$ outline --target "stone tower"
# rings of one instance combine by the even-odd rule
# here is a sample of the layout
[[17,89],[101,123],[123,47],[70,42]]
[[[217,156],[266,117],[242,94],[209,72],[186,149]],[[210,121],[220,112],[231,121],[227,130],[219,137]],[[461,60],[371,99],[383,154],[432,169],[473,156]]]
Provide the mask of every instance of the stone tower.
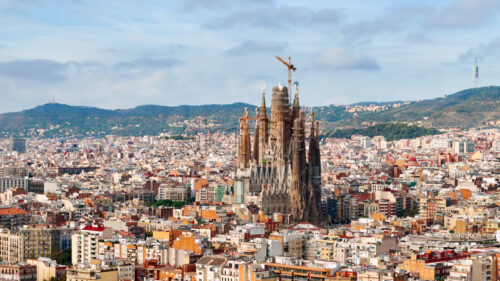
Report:
[[256,121],[255,131],[253,139],[252,156],[252,160],[256,162],[259,160],[259,135],[260,131],[259,128],[260,124],[259,119],[259,110],[260,109],[256,108],[256,115],[257,123]]
[[283,165],[288,160],[287,158],[288,146],[290,142],[291,130],[290,132],[291,125],[290,106],[289,104],[288,89],[280,85],[273,88],[271,107],[270,136],[270,143],[271,147],[274,151],[274,155],[275,159],[272,159],[278,164]]
[[259,125],[258,130],[259,130],[258,134],[259,152],[257,162],[257,164],[262,164],[262,159],[263,161],[264,157],[265,150],[268,144],[269,134],[269,121],[267,115],[267,111],[265,99],[265,93],[263,90],[262,96],[258,122]]
[[291,213],[294,219],[301,221],[306,218],[306,201],[307,197],[306,190],[304,185],[306,181],[306,169],[305,148],[304,131],[305,113],[302,111],[299,112],[299,117],[294,120],[292,150],[292,175],[290,191],[291,207]]
[[243,118],[240,118],[240,136],[238,154],[238,162],[240,168],[248,168],[249,163],[251,155],[250,134],[248,122],[249,116],[248,108],[246,108],[245,113]]

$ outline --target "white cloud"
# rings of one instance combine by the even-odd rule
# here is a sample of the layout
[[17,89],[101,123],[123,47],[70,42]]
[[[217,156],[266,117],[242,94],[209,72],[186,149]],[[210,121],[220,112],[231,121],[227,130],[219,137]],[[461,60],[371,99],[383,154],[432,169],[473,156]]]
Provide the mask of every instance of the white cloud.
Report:
[[478,47],[472,47],[470,48],[465,52],[459,55],[457,61],[463,61],[467,60],[472,59],[477,56],[481,58],[495,57],[499,55],[500,55],[500,37],[496,37],[486,44],[482,44],[477,46]]
[[346,69],[362,70],[371,71],[377,71],[381,69],[378,63],[375,59],[364,54],[360,52],[349,50],[345,48],[336,47],[327,49],[320,53],[318,57],[316,62],[318,66],[323,68],[339,70]]
[[465,28],[473,28],[484,25],[484,24],[492,21],[500,14],[500,1],[496,0],[454,0],[452,3],[446,6],[432,16],[428,23],[428,27],[453,28],[451,29],[458,28],[460,29]]
[[291,45],[287,42],[261,41],[248,40],[241,43],[234,47],[227,50],[225,54],[234,55],[242,55],[260,53],[267,53],[271,54],[283,51]]
[[271,6],[261,9],[247,10],[235,12],[229,14],[211,21],[204,26],[210,29],[229,29],[241,26],[268,28],[278,28],[285,29],[292,26],[314,26],[327,25],[325,26],[337,25],[342,15],[339,10],[327,8],[321,9],[316,11],[304,6],[285,6],[275,7]]

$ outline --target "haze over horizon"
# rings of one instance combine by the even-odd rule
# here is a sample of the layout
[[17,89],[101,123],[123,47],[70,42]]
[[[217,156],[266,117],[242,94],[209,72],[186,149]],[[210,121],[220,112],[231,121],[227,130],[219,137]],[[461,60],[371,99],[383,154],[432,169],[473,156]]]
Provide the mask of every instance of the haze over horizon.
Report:
[[292,79],[300,81],[301,105],[349,104],[364,101],[385,101],[430,99],[473,87],[472,67],[477,53],[480,76],[479,86],[498,85],[500,69],[500,1],[490,0],[396,1],[318,1],[243,0],[135,1],[88,1],[0,0],[0,91],[2,98],[0,112],[18,111],[46,103],[53,98],[59,103],[112,109],[133,107],[146,104],[174,105],[224,104],[236,102],[259,103],[262,84],[267,83],[267,97],[275,84],[286,82],[287,74],[284,67],[273,56],[291,57],[297,69]]

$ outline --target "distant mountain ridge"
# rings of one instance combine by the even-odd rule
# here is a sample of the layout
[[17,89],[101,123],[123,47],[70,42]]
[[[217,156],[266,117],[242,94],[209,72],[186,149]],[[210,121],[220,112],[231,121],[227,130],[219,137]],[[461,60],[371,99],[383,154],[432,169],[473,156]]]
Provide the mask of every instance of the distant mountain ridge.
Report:
[[490,122],[496,122],[500,120],[500,87],[496,86],[476,88],[461,91],[454,94],[438,98],[412,102],[390,110],[378,113],[373,113],[361,115],[356,119],[363,121],[375,120],[379,122],[417,122],[422,125],[442,128],[451,127],[467,128],[485,125]]
[[[252,113],[256,106],[244,103],[202,105],[198,106],[185,105],[177,106],[144,105],[129,109],[121,109],[111,110],[85,106],[73,106],[54,103],[50,103],[23,111],[0,114],[0,136],[5,137],[13,136],[72,137],[115,135],[154,135],[164,132],[175,134],[194,133],[198,130],[213,130],[233,131],[238,128],[238,118],[242,116],[245,107],[249,107]],[[480,88],[469,89],[447,96],[428,100],[408,102],[364,102],[351,105],[307,107],[315,113],[325,131],[341,128],[360,128],[369,124],[395,122],[415,124],[428,127],[445,128],[452,127],[465,128],[481,126],[498,122],[500,118],[500,87],[492,86]],[[348,108],[369,106],[371,104],[377,105],[384,109],[377,111],[349,111]],[[203,120],[194,120],[200,116]]]
[[236,103],[224,105],[209,105],[191,106],[187,105],[175,106],[144,105],[129,109],[121,109],[111,110],[85,106],[73,106],[55,103],[48,103],[24,111],[0,114],[0,128],[3,136],[18,135],[41,135],[47,137],[53,137],[74,136],[78,137],[87,136],[102,136],[110,134],[123,135],[133,135],[156,134],[166,132],[183,133],[188,125],[178,124],[185,120],[190,120],[200,116],[218,124],[221,130],[232,130],[236,129],[235,123],[230,121],[238,118],[242,113],[245,107],[255,108],[255,106],[243,103]]

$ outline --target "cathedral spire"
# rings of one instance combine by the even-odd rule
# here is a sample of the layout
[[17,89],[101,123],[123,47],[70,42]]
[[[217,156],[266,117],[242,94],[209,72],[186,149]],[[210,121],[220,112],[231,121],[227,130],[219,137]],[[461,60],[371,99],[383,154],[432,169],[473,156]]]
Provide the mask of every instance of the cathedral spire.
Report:
[[300,108],[299,101],[299,92],[296,92],[295,94],[293,106],[295,107],[293,108]]
[[292,125],[294,125],[294,120],[299,117],[300,108],[299,99],[299,95],[298,90],[295,94],[295,95],[292,107],[292,114],[291,118],[292,122]]
[[311,114],[311,138],[314,134],[316,129],[315,126],[315,114],[313,111]]
[[292,142],[292,177],[290,194],[291,208],[291,213],[294,220],[298,222],[303,220],[306,216],[307,212],[306,207],[306,190],[304,184],[306,177],[305,170],[305,156],[304,129],[304,119],[301,111],[298,118],[294,120]]
[[315,134],[317,147],[316,148],[317,152],[316,150],[317,155],[316,164],[319,168],[319,172],[321,172],[321,162],[320,155],[319,138],[320,133],[319,128],[319,121],[316,121]]
[[266,105],[265,96],[265,89],[263,89],[261,101],[260,113],[259,117],[261,118],[265,118],[267,119]]
[[260,116],[259,112],[259,108],[256,108],[256,124],[254,136],[253,141],[252,160],[254,160],[257,164],[259,160],[259,130],[260,132],[259,128],[260,124],[259,123]]
[[316,165],[317,159],[316,161],[317,153],[317,147],[318,145],[316,141],[315,132],[316,130],[314,117],[315,119],[314,111],[311,116],[311,125],[309,141],[309,157],[308,155],[309,164],[312,166]]
[[243,168],[248,168],[249,161],[251,156],[251,152],[250,135],[248,123],[249,116],[249,112],[248,108],[245,108],[245,113],[243,118],[240,118],[240,131],[241,135],[239,151],[240,157],[239,155],[240,166]]
[[313,114],[311,124],[310,140],[309,153],[309,164],[308,162],[310,180],[309,178],[308,192],[309,198],[308,196],[307,208],[310,212],[308,216],[311,222],[315,224],[322,224],[323,217],[321,205],[321,165],[319,143],[319,122],[315,122]]
[[267,117],[267,111],[265,97],[265,88],[263,88],[262,95],[261,104],[258,121],[258,127],[259,133],[256,132],[255,136],[258,140],[258,155],[256,160],[258,165],[263,161],[264,157],[265,150],[268,143],[269,133],[269,121]]

